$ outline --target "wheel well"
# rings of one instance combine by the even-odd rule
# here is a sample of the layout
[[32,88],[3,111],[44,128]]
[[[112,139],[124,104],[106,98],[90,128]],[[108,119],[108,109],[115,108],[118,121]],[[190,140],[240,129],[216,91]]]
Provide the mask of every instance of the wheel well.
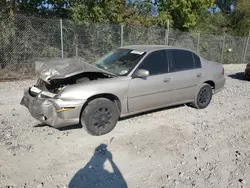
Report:
[[213,88],[211,89],[215,89],[215,83],[212,81],[205,81],[207,82],[203,82],[208,84]]
[[99,95],[95,95],[89,98],[88,99],[86,103],[85,102],[84,107],[91,101],[98,98],[105,98],[110,100],[114,102],[117,106],[120,112],[121,112],[121,103],[118,97],[112,94],[97,94]]

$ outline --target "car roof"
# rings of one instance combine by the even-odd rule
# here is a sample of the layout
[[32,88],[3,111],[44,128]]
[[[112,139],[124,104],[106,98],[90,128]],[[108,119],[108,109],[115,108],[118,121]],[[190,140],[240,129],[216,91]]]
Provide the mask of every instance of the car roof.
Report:
[[124,46],[119,48],[128,49],[139,50],[141,51],[150,52],[163,49],[178,49],[191,51],[193,51],[185,48],[179,47],[178,47],[163,45],[131,45],[127,46]]

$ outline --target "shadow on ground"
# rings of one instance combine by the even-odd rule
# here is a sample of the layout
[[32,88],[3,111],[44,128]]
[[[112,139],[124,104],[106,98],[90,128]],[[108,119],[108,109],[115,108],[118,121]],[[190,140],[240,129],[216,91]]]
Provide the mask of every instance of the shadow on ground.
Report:
[[119,119],[119,121],[121,121],[136,117],[140,117],[140,116],[152,114],[158,112],[172,109],[177,108],[184,107],[186,106],[191,107],[191,105],[189,104],[182,104],[180,105],[172,106],[158,109],[154,110],[152,110],[144,112],[138,114],[132,115],[122,118]]
[[[133,118],[135,117],[139,117],[145,115],[151,114],[162,111],[171,109],[176,108],[187,106],[192,107],[189,105],[182,104],[182,105],[173,106],[169,107],[163,108],[158,109],[145,112],[129,116],[122,118],[119,119],[119,121],[121,121]],[[64,131],[76,129],[80,129],[83,128],[82,125],[78,124],[76,125],[72,125],[60,128],[55,128],[60,131]],[[35,124],[34,128],[47,127],[49,127],[54,128],[54,127],[47,125],[43,123],[41,123],[36,125]]]
[[228,75],[228,77],[233,78],[231,79],[236,79],[246,81],[244,77],[244,72],[239,72],[237,73]]
[[[78,124],[76,125],[72,125],[60,128],[56,128],[57,130],[61,131],[65,131],[75,129],[81,129],[82,127],[82,125]],[[34,128],[48,127],[55,128],[53,127],[51,126],[43,123],[42,123],[35,125]]]
[[[114,162],[112,158],[112,155],[110,151],[108,151],[107,146],[106,144],[100,144],[95,150],[94,154],[88,163],[81,169],[77,172],[71,180],[68,186],[68,188],[91,188],[95,187],[104,188],[127,188],[127,184],[118,168]],[[107,171],[109,170],[104,169],[104,163],[108,160],[112,168],[112,172]]]

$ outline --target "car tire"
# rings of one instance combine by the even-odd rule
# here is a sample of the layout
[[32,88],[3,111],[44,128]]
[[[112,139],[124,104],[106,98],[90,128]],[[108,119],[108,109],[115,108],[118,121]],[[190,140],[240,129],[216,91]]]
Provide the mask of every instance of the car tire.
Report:
[[98,98],[89,102],[85,108],[83,110],[81,114],[80,121],[80,122],[88,134],[95,136],[100,136],[108,133],[112,131],[116,125],[119,118],[119,112],[118,108],[116,104],[110,100],[105,98]]
[[212,87],[208,84],[205,83],[201,85],[195,97],[195,99],[193,103],[192,102],[192,106],[198,109],[203,109],[207,107],[210,104],[212,97],[213,94]]
[[246,72],[244,75],[244,80],[249,81],[250,81],[250,77],[246,75]]

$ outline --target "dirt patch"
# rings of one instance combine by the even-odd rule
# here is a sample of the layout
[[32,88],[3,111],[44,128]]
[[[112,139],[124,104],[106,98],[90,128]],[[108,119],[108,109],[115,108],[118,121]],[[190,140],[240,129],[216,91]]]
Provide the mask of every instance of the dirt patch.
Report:
[[[203,110],[198,110],[185,106],[158,111],[122,120],[118,124],[114,131],[101,137],[94,137],[87,134],[80,128],[58,130],[45,126],[36,126],[40,123],[33,119],[25,108],[19,105],[25,87],[33,84],[34,80],[0,83],[0,187],[20,187],[24,188],[47,187],[71,188],[75,187],[150,187],[154,188],[179,187],[226,187],[230,188],[241,187],[250,187],[250,107],[250,82],[239,79],[228,77],[225,89],[213,97],[211,105]],[[226,74],[230,75],[244,71],[245,65],[225,65]]]

